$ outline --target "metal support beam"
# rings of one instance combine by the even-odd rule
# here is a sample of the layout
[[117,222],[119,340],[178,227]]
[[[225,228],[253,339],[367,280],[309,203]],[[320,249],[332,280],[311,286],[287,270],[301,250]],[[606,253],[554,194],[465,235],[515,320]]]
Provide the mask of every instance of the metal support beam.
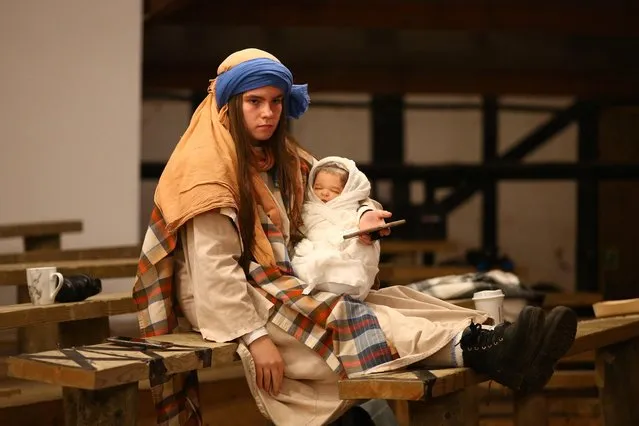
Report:
[[[497,205],[498,201],[497,186],[495,179],[490,178],[482,182],[483,191],[482,206],[482,244],[484,252],[496,255],[498,250],[498,239],[497,220],[498,216]],[[490,163],[498,159],[498,102],[496,96],[489,95],[483,97],[482,116],[483,146],[483,163]]]
[[[404,163],[404,103],[402,94],[374,94],[371,102],[372,114],[372,160],[374,164],[390,166],[398,166]],[[409,186],[410,180],[400,178],[392,180],[391,201],[386,207],[395,213],[396,217],[405,218],[408,214],[410,198]],[[396,229],[396,235],[402,235],[408,230],[404,229]]]

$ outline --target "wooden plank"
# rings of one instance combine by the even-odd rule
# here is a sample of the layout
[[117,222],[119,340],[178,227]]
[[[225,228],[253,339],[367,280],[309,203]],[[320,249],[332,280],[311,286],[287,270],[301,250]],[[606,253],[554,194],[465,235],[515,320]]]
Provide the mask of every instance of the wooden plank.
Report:
[[[596,387],[595,376],[593,370],[557,370],[553,375],[548,383],[544,388],[544,391],[551,391],[593,389]],[[490,392],[504,395],[512,393],[507,387],[495,382],[485,382],[478,385],[481,389],[486,391],[490,390]]]
[[583,292],[576,292],[572,293],[545,293],[544,306],[546,308],[550,308],[558,306],[565,306],[573,308],[584,307],[589,307],[603,299],[603,295],[599,293]]
[[387,282],[392,285],[399,284],[405,284],[431,278],[440,277],[448,275],[459,275],[469,273],[476,272],[476,268],[470,267],[444,266],[427,266],[405,265],[400,266],[391,264],[385,264],[383,263],[379,265],[379,279]]
[[106,389],[92,390],[63,388],[63,392],[65,419],[65,426],[82,426],[86,425],[105,426],[134,426],[138,425],[137,419],[138,411],[138,383],[128,383]]
[[[8,374],[12,377],[38,381],[68,387],[93,390],[107,388],[148,379],[152,368],[158,365],[157,358],[136,348],[128,348],[107,343],[78,347],[71,352],[65,349],[44,352],[36,354],[25,354],[8,358]],[[159,336],[150,340],[169,342],[175,344],[172,348],[151,351],[153,355],[161,357],[166,375],[204,368],[214,365],[230,364],[237,359],[235,343],[219,343],[204,341],[199,333],[184,333]]]
[[52,262],[55,261],[68,261],[91,260],[107,259],[130,258],[139,257],[141,250],[140,246],[116,246],[112,247],[91,248],[67,250],[47,250],[31,251],[22,253],[0,254],[0,264],[17,263]]
[[594,363],[595,359],[595,351],[587,351],[581,352],[576,354],[564,357],[558,361],[560,365],[568,365],[578,363]]
[[[601,294],[591,293],[578,293],[550,293],[547,295],[554,295],[551,297],[546,297],[542,306],[546,309],[551,309],[557,306],[566,306],[571,308],[575,308],[589,306],[597,300],[601,298]],[[446,301],[457,305],[470,308],[475,308],[471,299],[452,299]]]
[[639,336],[639,315],[631,315],[633,316],[615,317],[597,319],[580,321],[578,326],[576,339],[572,347],[565,356],[569,356],[586,351],[600,348],[617,343],[632,339]]
[[382,240],[380,245],[381,253],[386,254],[416,253],[425,252],[436,252],[451,251],[457,249],[457,245],[455,243],[445,240]]
[[[243,375],[239,378],[212,382],[200,380],[200,402],[204,420],[203,425],[227,426],[265,426],[272,425],[259,412]],[[19,388],[22,392],[6,398],[0,398],[0,425],[41,426],[64,426],[64,417],[62,399],[62,391],[60,387],[41,383],[11,379],[11,383],[0,383],[0,388]],[[148,387],[139,386],[139,400],[138,425],[143,426],[156,426],[156,414]],[[46,417],[41,413],[46,413]]]
[[503,0],[472,2],[449,1],[441,2],[401,0],[393,2],[393,7],[389,9],[386,0],[357,0],[346,2],[335,0],[325,0],[321,2],[299,2],[287,0],[273,0],[267,4],[253,3],[248,8],[246,2],[227,2],[218,4],[209,2],[194,2],[192,7],[178,9],[159,22],[178,24],[196,23],[210,25],[228,25],[260,26],[267,22],[272,23],[272,27],[321,27],[348,28],[457,31],[487,33],[496,31],[527,32],[570,36],[634,36],[639,34],[635,18],[639,12],[637,5],[619,0],[605,2],[510,2]]
[[477,393],[475,387],[471,386],[459,391],[454,392],[434,399],[430,399],[426,402],[420,401],[408,401],[409,415],[409,425],[414,426],[432,425],[447,426],[477,426],[479,421],[479,407]]
[[0,285],[26,285],[26,269],[36,267],[55,266],[59,272],[65,275],[85,274],[102,279],[111,278],[131,277],[135,276],[139,258],[100,259],[92,260],[68,261],[48,261],[18,264],[0,265]]
[[0,238],[39,236],[57,235],[70,232],[81,232],[83,228],[82,222],[78,220],[70,220],[68,221],[56,221],[36,223],[21,223],[0,225]]
[[191,4],[194,0],[149,0],[146,2],[145,13],[145,24],[147,24],[162,17],[170,15]]
[[530,394],[515,395],[514,408],[514,417],[516,426],[532,426],[547,425],[549,420],[547,401],[546,397],[540,393],[534,393]]
[[[580,70],[468,70],[451,68],[440,70],[425,66],[397,66],[397,64],[387,66],[365,67],[345,66],[339,63],[323,64],[319,66],[289,62],[286,66],[295,73],[296,80],[308,83],[314,93],[339,91],[348,93],[371,92],[392,94],[397,93],[423,93],[462,94],[493,93],[497,95],[566,95],[613,96],[630,97],[639,95],[639,82],[636,76],[636,71],[610,70],[584,72]],[[208,63],[168,66],[148,63],[144,65],[144,86],[148,89],[188,89],[199,90],[202,82],[211,78],[211,69],[216,69],[220,62],[206,62]]]
[[416,401],[434,398],[448,394],[487,380],[485,376],[476,373],[468,368],[450,368],[429,370],[423,369],[374,374],[365,377],[343,380],[339,381],[339,394],[341,399],[369,399],[374,398]]
[[597,381],[604,420],[603,424],[607,426],[622,426],[639,424],[639,362],[639,338],[635,337],[615,345],[597,351],[596,370]]
[[0,330],[48,323],[55,323],[68,321],[81,320],[124,314],[137,312],[130,292],[123,293],[107,293],[95,295],[81,302],[65,303],[57,303],[49,305],[34,305],[29,303],[5,306],[0,306]]

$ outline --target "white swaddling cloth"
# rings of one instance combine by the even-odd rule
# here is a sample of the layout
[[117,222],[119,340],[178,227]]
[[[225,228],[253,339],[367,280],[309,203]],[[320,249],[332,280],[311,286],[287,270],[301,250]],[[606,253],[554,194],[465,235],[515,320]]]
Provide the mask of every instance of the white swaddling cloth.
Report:
[[[358,238],[343,239],[344,234],[358,229],[358,217],[357,210],[362,202],[369,198],[371,186],[365,175],[358,169],[353,161],[342,157],[326,157],[316,163],[310,171],[307,199],[303,206],[302,215],[304,225],[301,230],[306,237],[296,245],[292,259],[293,270],[307,285],[303,293],[308,294],[315,289],[340,294],[346,294],[361,300],[365,299],[373,284],[378,271],[380,248],[378,240],[372,245],[366,245],[358,242]],[[337,162],[345,166],[350,173],[343,191],[339,196],[325,203],[316,196],[312,189],[318,167],[329,162]]]

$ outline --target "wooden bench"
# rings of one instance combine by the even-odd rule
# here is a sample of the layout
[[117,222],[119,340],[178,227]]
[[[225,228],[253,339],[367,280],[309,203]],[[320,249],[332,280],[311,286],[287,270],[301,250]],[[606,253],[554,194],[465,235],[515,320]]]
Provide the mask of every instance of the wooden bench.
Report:
[[390,238],[382,240],[380,245],[381,251],[380,261],[385,262],[391,262],[397,265],[425,265],[432,264],[438,254],[451,252],[457,249],[456,243],[445,240],[403,240]]
[[[200,400],[204,425],[227,426],[273,426],[262,415],[258,409],[248,387],[241,362],[237,361],[230,365],[226,364],[198,370],[200,386]],[[38,426],[66,426],[63,399],[63,388],[59,386],[27,380],[9,378],[0,382],[0,425]],[[155,408],[151,399],[149,380],[139,381],[138,426],[157,426]],[[41,413],[47,413],[45,418]]]
[[57,350],[34,354],[26,354],[10,358],[8,362],[9,375],[13,377],[47,383],[63,387],[63,397],[65,409],[65,421],[67,425],[109,425],[130,426],[137,425],[139,382],[148,379],[153,375],[165,375],[217,366],[232,365],[237,359],[235,343],[216,343],[203,340],[197,332],[162,336],[150,339],[174,344],[170,349],[148,352],[122,347],[107,343],[78,347],[68,350]]
[[401,285],[432,278],[450,275],[460,275],[477,271],[472,267],[456,266],[426,266],[404,265],[397,265],[385,263],[379,264],[379,279],[384,282],[394,285]]
[[[49,305],[37,306],[30,303],[0,306],[0,330],[6,330],[23,327],[45,328],[49,331],[53,330],[56,340],[52,348],[58,346],[65,347],[98,342],[109,336],[110,332],[109,323],[109,317],[116,315],[135,313],[136,309],[130,293],[103,293],[90,297],[84,301],[71,303],[57,303]],[[6,376],[4,359],[0,359],[0,379]]]
[[382,240],[380,244],[381,254],[404,254],[406,253],[415,254],[431,252],[437,252],[452,251],[457,249],[457,245],[454,243],[447,240],[394,240],[391,239],[387,240]]
[[[49,323],[58,323],[62,326],[71,324],[76,321],[83,321],[99,319],[104,326],[108,326],[108,317],[121,314],[134,313],[136,309],[130,292],[124,293],[101,293],[80,302],[66,303],[57,303],[49,305],[34,305],[30,303],[0,306],[0,330],[28,326],[36,326]],[[66,340],[74,338],[73,331],[69,335],[61,332],[61,336]],[[97,331],[105,327],[100,326],[95,328],[87,328],[86,332],[92,330]],[[93,321],[91,325],[95,326],[97,322]]]
[[[593,303],[603,300],[603,296],[599,293],[583,292],[576,292],[572,293],[548,293],[544,299],[542,307],[547,310],[551,309],[558,306],[564,306],[572,308],[580,308],[591,307]],[[468,298],[469,299],[454,299],[446,300],[449,302],[464,307],[473,308],[474,306],[472,299]]]
[[[467,368],[454,368],[431,370],[419,369],[371,375],[367,377],[339,381],[340,398],[357,400],[379,398],[393,401],[402,425],[435,425],[465,426],[478,424],[478,403],[477,384],[484,382],[488,379]],[[577,337],[567,356],[593,350],[597,352],[596,380],[606,426],[627,426],[637,424],[639,414],[639,365],[636,361],[639,357],[639,316],[604,318],[579,322]],[[515,424],[519,426],[526,425],[547,425],[547,412],[543,403],[543,394],[535,394],[515,399]]]
[[[110,316],[135,312],[135,306],[130,293],[99,294],[81,302],[35,306],[31,304],[23,304],[0,307],[0,330],[27,325],[41,325],[53,322],[60,328],[60,348],[76,347],[101,342],[109,335],[108,322]],[[48,426],[58,426],[66,424],[99,424],[97,423],[73,423],[76,416],[65,415],[63,401],[64,392],[60,384],[0,377],[0,424],[6,424]],[[236,362],[232,364],[222,363],[199,371],[201,383],[201,398],[203,405],[203,413],[212,420],[227,415],[235,415],[243,419],[242,426],[267,424],[257,409],[247,386],[241,363]],[[140,405],[137,411],[141,425],[155,425],[155,414],[151,400],[148,380],[141,380],[139,384],[139,392]],[[5,366],[8,370],[8,360],[1,360]],[[41,418],[43,412],[47,413],[47,419]],[[231,420],[224,425],[236,424]],[[65,417],[72,420],[65,424]]]
[[65,275],[86,274],[103,279],[110,278],[131,277],[135,276],[139,258],[115,258],[113,259],[97,259],[70,261],[47,261],[27,263],[11,264],[0,264],[0,285],[11,285],[26,286],[26,269],[37,267],[55,266],[59,272]]
[[23,238],[25,251],[38,250],[59,250],[61,247],[61,234],[72,232],[81,232],[83,228],[81,221],[75,220],[69,221],[62,221],[35,223],[10,224],[0,225],[0,238],[12,238],[19,237]]
[[0,254],[0,264],[12,264],[42,262],[69,261],[94,260],[106,259],[135,258],[139,257],[141,250],[140,246],[124,245],[126,246],[118,246],[95,248],[90,248],[63,250],[53,250],[31,251],[20,253]]
[[[34,267],[55,266],[63,275],[86,274],[103,279],[112,278],[131,277],[135,276],[138,262],[138,258],[123,258],[121,259],[97,259],[70,261],[49,261],[14,264],[0,264],[0,286],[14,285],[21,289],[26,290],[26,269]],[[31,326],[21,328],[18,339],[21,353],[28,353],[37,352],[54,348],[58,340],[55,328],[46,324],[37,327]]]

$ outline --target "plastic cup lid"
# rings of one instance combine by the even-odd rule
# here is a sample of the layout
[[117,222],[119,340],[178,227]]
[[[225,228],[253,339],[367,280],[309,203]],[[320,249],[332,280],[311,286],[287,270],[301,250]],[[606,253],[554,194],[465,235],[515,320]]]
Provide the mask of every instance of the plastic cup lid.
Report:
[[504,295],[505,294],[501,290],[497,289],[499,290],[489,290],[477,292],[473,294],[473,300],[490,298],[499,297],[503,297]]

